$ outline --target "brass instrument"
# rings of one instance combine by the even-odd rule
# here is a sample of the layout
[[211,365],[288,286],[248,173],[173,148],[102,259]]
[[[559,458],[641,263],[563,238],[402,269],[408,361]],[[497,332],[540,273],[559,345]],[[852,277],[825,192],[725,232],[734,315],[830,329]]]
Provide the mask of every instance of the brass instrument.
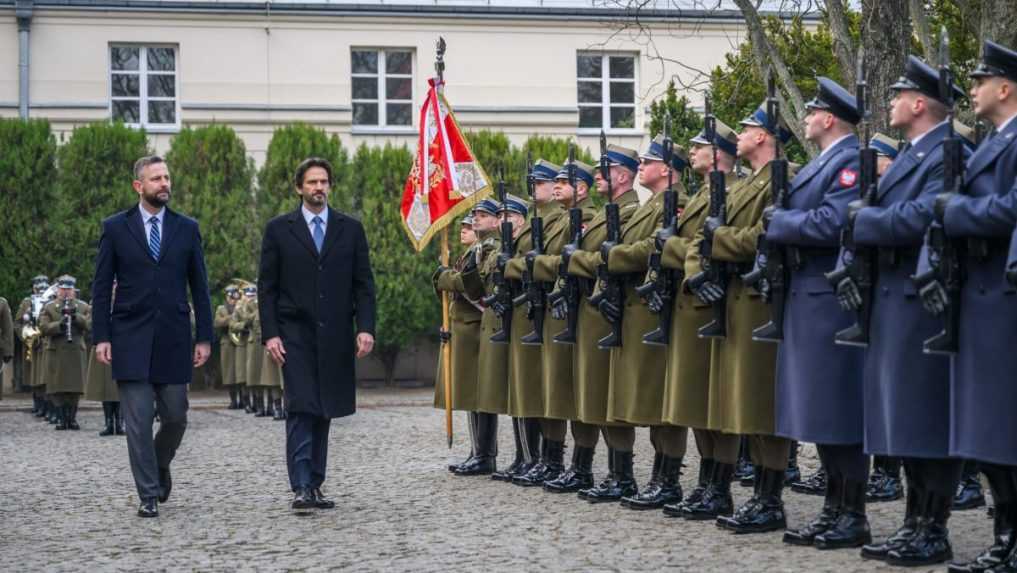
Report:
[[75,300],[71,298],[65,298],[63,301],[61,311],[65,328],[66,343],[73,343],[73,319],[76,312],[76,307]]
[[54,283],[41,293],[31,295],[30,322],[24,325],[21,332],[21,336],[22,342],[25,347],[25,362],[31,362],[33,358],[33,347],[37,344],[42,334],[38,328],[38,323],[43,307],[49,302],[56,298],[57,287]]

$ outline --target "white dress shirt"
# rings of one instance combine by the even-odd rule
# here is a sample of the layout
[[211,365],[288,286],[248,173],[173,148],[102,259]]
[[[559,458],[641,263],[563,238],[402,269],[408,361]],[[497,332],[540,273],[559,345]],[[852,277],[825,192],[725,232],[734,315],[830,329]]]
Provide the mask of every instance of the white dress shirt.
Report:
[[139,210],[141,214],[142,224],[146,237],[146,242],[150,244],[151,226],[150,219],[157,219],[160,227],[160,245],[164,234],[164,225],[165,207],[163,207],[154,215],[148,212],[143,206],[139,205]]
[[315,225],[313,221],[314,217],[320,217],[322,222],[321,224],[322,232],[327,233],[328,215],[328,208],[323,209],[320,214],[316,214],[307,209],[305,205],[302,205],[301,210],[309,231],[312,237],[314,236]]

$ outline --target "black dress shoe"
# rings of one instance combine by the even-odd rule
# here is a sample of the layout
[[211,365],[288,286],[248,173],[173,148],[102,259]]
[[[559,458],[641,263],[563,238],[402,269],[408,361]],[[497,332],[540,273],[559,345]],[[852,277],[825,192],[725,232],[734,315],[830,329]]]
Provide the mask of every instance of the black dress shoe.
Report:
[[659,509],[669,504],[673,504],[681,501],[683,496],[680,481],[680,472],[682,465],[682,458],[674,458],[667,456],[663,456],[661,462],[656,482],[646,487],[636,496],[623,498],[622,503],[623,507],[635,510],[648,510]]
[[492,456],[477,456],[460,465],[457,469],[453,471],[454,475],[459,476],[488,475],[495,473],[496,469],[496,458]]
[[865,510],[866,482],[847,480],[836,480],[842,481],[843,493],[843,501],[839,517],[833,525],[824,532],[815,536],[813,544],[817,549],[835,549],[860,547],[871,543],[871,533]]
[[166,503],[169,498],[172,488],[172,481],[169,467],[165,468],[159,468],[158,474],[160,491],[159,498],[159,503]]
[[591,473],[582,473],[573,467],[559,475],[556,479],[545,481],[543,486],[544,490],[553,493],[573,493],[593,488],[594,484],[594,475]]
[[959,484],[955,495],[953,499],[953,504],[952,509],[957,511],[973,509],[985,506],[985,498],[980,480],[977,473],[965,475]]
[[149,518],[154,517],[158,517],[158,504],[156,498],[149,498],[141,501],[137,513],[139,517]]
[[912,538],[897,548],[890,551],[887,555],[886,562],[892,565],[903,566],[922,566],[942,563],[950,560],[953,556],[948,536],[948,531],[945,525],[926,518],[920,525],[918,530]]
[[612,452],[615,458],[614,463],[615,470],[613,477],[603,482],[595,488],[585,491],[585,499],[592,503],[604,503],[617,502],[626,497],[632,497],[638,495],[638,487],[633,474],[633,452],[621,452],[616,450]]
[[791,545],[808,546],[813,545],[816,536],[826,532],[834,526],[840,516],[839,507],[825,505],[818,516],[808,524],[800,528],[786,531],[783,536],[783,542]]
[[471,462],[475,457],[475,456],[472,452],[469,457],[465,461],[449,464],[447,467],[448,471],[454,474],[456,470],[462,466]]
[[295,510],[311,509],[316,507],[316,498],[312,489],[308,488],[298,488],[295,493],[295,497],[291,503],[291,508]]
[[781,495],[784,483],[785,470],[775,470],[764,467],[757,478],[762,480],[757,497],[751,508],[744,512],[740,511],[735,513],[732,518],[724,520],[723,527],[737,534],[760,533],[778,530],[786,528],[786,519]]
[[320,488],[314,488],[312,492],[314,499],[314,507],[321,509],[331,509],[335,508],[335,502],[325,497]]

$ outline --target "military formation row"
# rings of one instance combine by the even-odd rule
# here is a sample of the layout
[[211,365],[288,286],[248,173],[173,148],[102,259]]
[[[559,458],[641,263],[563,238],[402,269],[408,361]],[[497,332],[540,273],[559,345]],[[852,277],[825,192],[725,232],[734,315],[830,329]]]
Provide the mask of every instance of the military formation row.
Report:
[[[950,564],[954,571],[1017,571],[1014,530],[1017,515],[1017,387],[1012,383],[1017,335],[1017,259],[1010,245],[1017,217],[1017,52],[987,41],[969,95],[974,111],[992,132],[966,146],[953,119],[954,101],[962,95],[944,62],[937,69],[912,56],[893,88],[889,124],[904,135],[903,143],[881,135],[868,138],[863,73],[856,94],[823,77],[803,123],[805,137],[822,152],[800,169],[784,160],[781,148],[789,138],[772,87],[766,102],[734,130],[706,113],[706,127],[683,151],[664,134],[643,153],[602,142],[598,168],[569,159],[563,168],[541,159],[528,172],[532,203],[507,194],[478,202],[461,235],[478,239],[451,268],[439,268],[432,279],[437,292],[451,298],[451,326],[441,337],[451,357],[441,361],[434,406],[445,407],[444,369],[451,375],[451,407],[468,413],[473,452],[467,460],[449,468],[457,475],[483,474],[556,493],[573,492],[592,503],[617,502],[631,509],[661,509],[671,517],[709,521],[738,534],[786,529],[783,542],[825,549],[861,547],[862,557],[908,567],[952,560],[947,524],[966,460],[975,460],[991,487],[995,522],[993,543],[972,562]],[[826,476],[823,510],[797,529],[788,529],[781,496],[793,441],[816,443]],[[873,544],[865,508],[870,455],[901,458],[906,476],[906,511],[897,532]],[[747,438],[754,467],[754,496],[741,507],[733,507],[730,489],[741,438]],[[639,489],[632,468],[634,426],[649,426],[655,457],[649,482]],[[702,458],[698,487],[685,497],[677,483],[690,427]],[[498,415],[512,417],[517,457],[506,470],[496,471]],[[600,434],[608,445],[608,477],[594,484],[592,461]],[[689,167],[703,182],[703,191],[689,192],[675,175]],[[575,444],[569,469],[563,455],[569,425]],[[594,188],[609,201],[604,209],[593,209],[589,195]],[[636,180],[652,194],[642,204],[633,188]],[[739,160],[750,168],[746,177],[735,167]]]

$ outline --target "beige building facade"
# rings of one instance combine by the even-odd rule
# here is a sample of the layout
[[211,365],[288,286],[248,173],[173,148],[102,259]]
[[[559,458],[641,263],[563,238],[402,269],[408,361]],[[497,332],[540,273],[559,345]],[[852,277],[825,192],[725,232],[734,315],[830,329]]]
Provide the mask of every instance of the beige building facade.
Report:
[[[434,70],[435,44],[440,35],[447,41],[446,93],[464,130],[502,130],[517,144],[534,134],[574,137],[593,150],[602,127],[613,142],[637,146],[645,144],[649,103],[661,95],[672,77],[687,85],[699,81],[743,40],[744,28],[738,12],[646,11],[637,20],[620,10],[584,7],[580,0],[458,1],[291,2],[0,0],[0,117],[47,117],[61,134],[82,123],[113,118],[146,128],[157,150],[165,152],[172,136],[184,127],[226,122],[239,132],[256,162],[261,163],[275,127],[300,120],[338,134],[347,148],[388,143],[415,145],[419,108]],[[698,106],[702,94],[690,90],[689,97]]]

